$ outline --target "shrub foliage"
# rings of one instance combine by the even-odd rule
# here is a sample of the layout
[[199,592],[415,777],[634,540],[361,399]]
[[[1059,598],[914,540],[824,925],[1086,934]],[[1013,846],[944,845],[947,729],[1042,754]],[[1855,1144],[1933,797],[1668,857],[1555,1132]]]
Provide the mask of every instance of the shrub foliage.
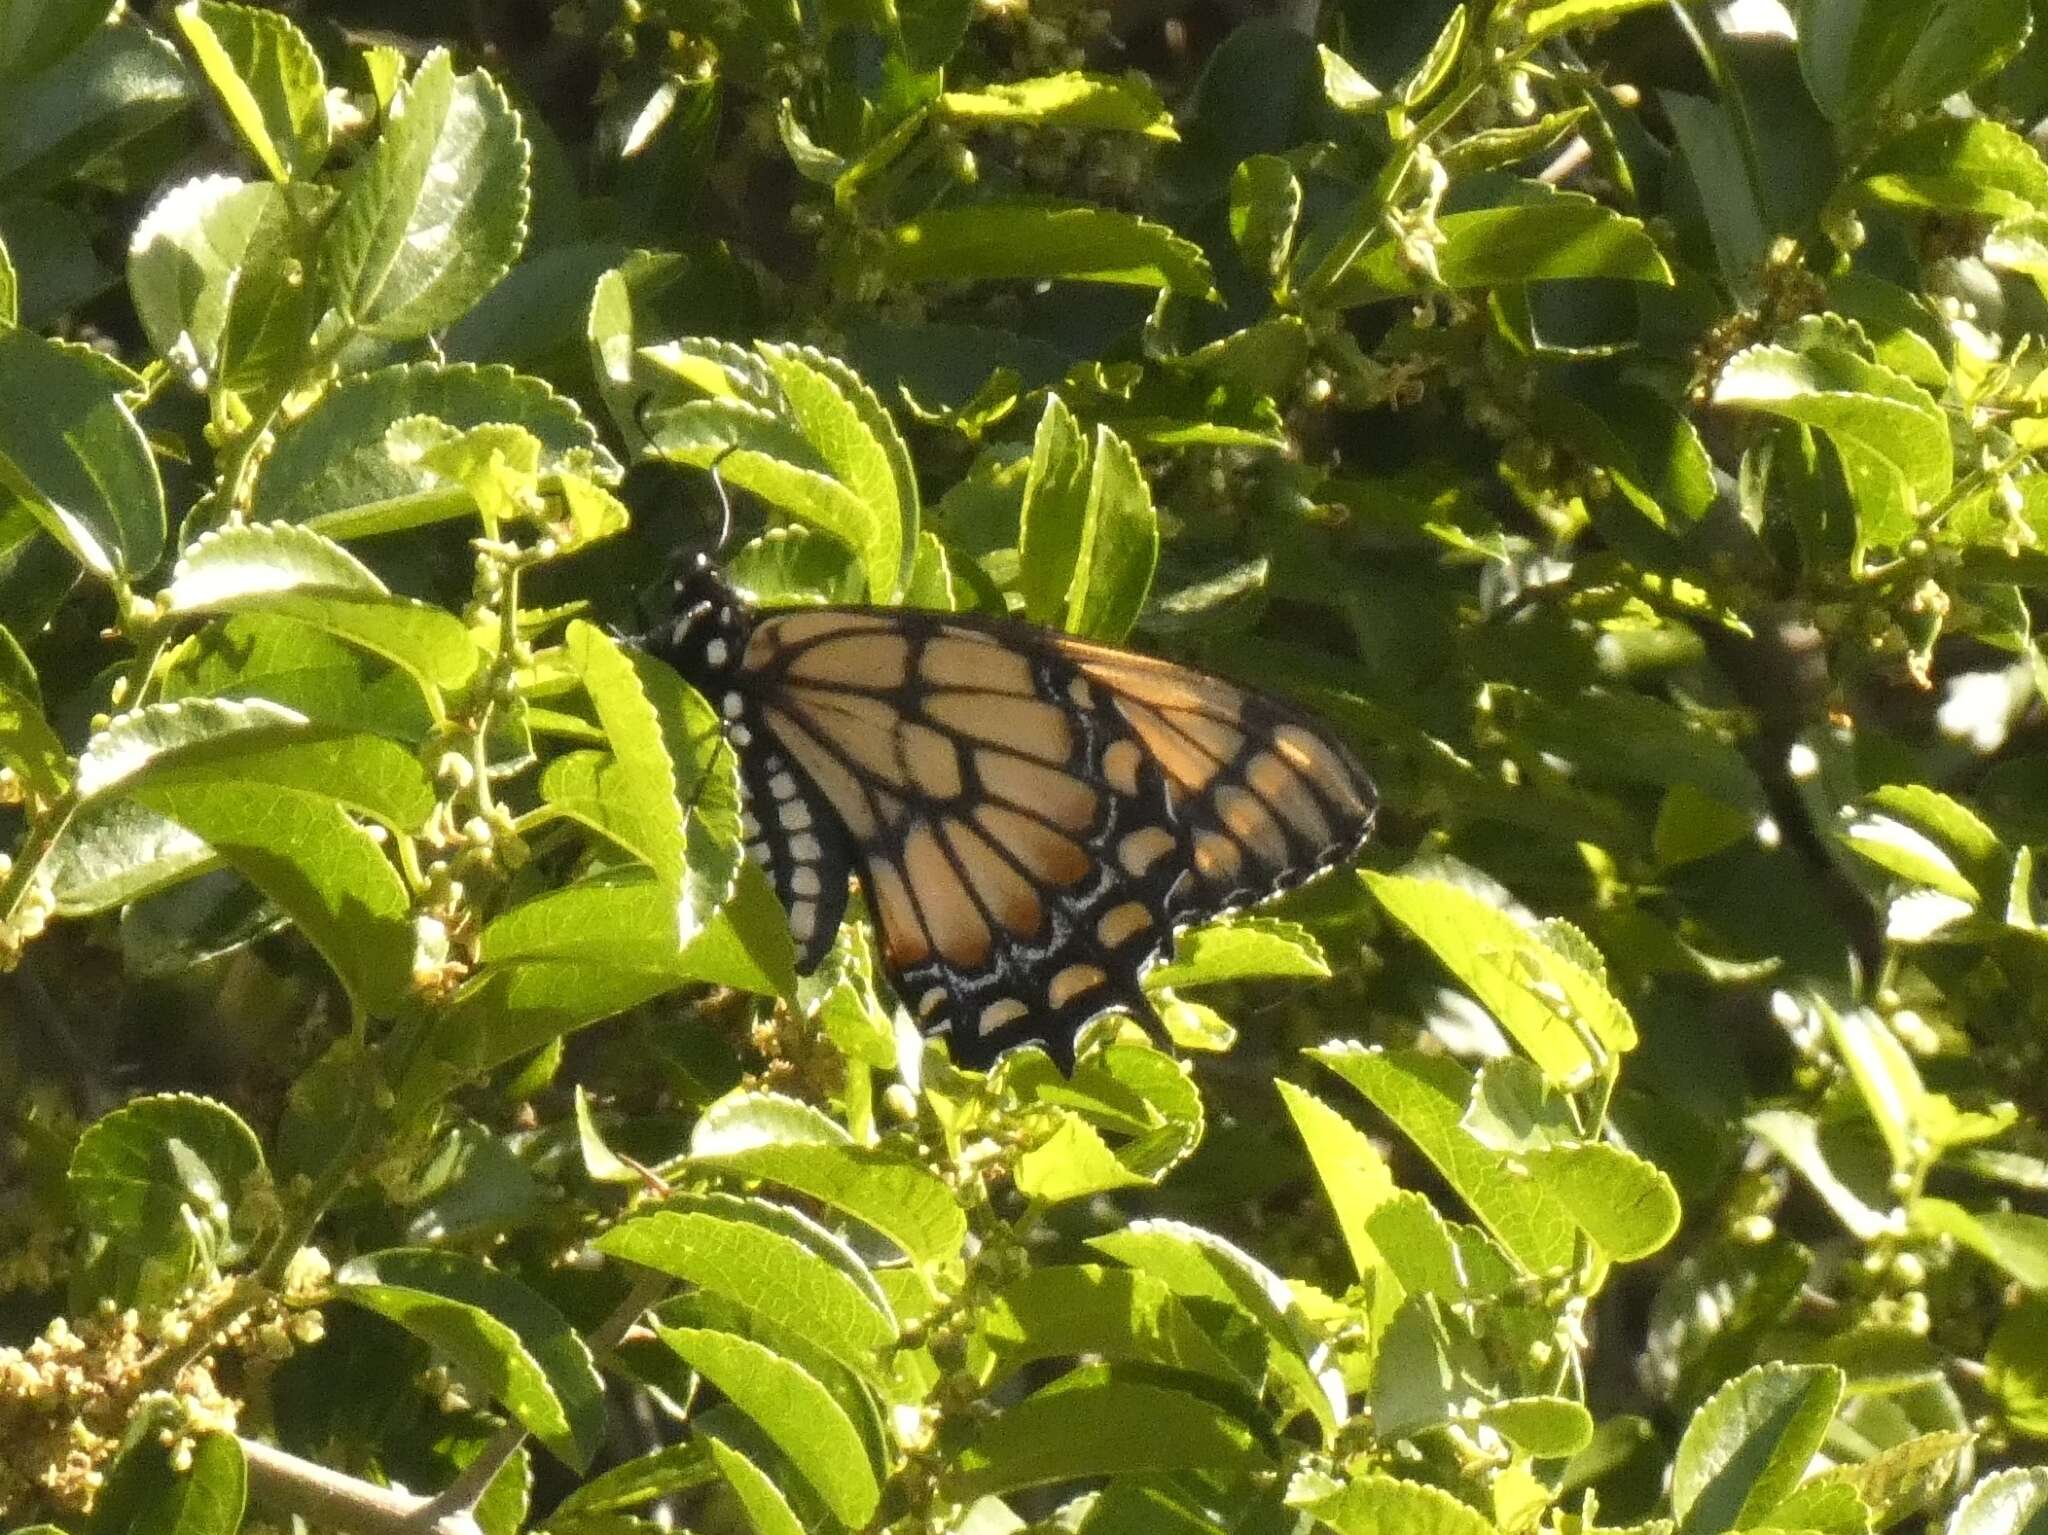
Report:
[[[373,1530],[1067,1532],[2019,1532],[2048,1522],[2047,911],[2032,864],[2048,828],[2048,668],[2031,616],[2048,579],[2048,162],[2048,43],[2023,0],[1332,2],[1276,17],[1048,0],[594,0],[436,8],[21,0],[0,8],[0,1057],[0,1518],[78,1531]],[[852,920],[820,973],[799,979],[773,893],[739,854],[737,786],[708,705],[626,643],[674,545],[708,537],[714,462],[740,516],[727,567],[766,602],[861,601],[1000,613],[1209,665],[1305,701],[1357,744],[1387,802],[1366,866],[1194,933],[1147,980],[1172,1039],[1105,1020],[1069,1079],[1033,1048],[970,1074],[908,1028]]]

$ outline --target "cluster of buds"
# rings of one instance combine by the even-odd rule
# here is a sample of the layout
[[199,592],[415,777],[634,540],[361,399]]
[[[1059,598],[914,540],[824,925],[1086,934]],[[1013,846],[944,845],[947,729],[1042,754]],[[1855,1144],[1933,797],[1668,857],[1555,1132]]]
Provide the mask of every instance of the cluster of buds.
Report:
[[39,1512],[75,1516],[90,1514],[122,1443],[139,1420],[149,1422],[175,1470],[188,1469],[195,1445],[208,1435],[237,1432],[243,1402],[218,1376],[220,1358],[241,1371],[269,1368],[323,1335],[318,1311],[294,1310],[272,1296],[217,1328],[215,1347],[188,1358],[196,1319],[216,1314],[230,1280],[192,1293],[170,1309],[148,1314],[107,1301],[77,1324],[59,1316],[25,1348],[0,1348],[0,1517]]
[[[120,1311],[109,1305],[74,1328],[64,1317],[56,1318],[28,1347],[0,1349],[0,1516],[40,1503],[59,1513],[89,1513],[133,1415],[143,1404],[145,1371],[163,1336],[135,1310]],[[164,1414],[174,1453],[183,1439],[210,1431],[234,1431],[239,1404],[220,1393],[208,1364],[199,1361],[181,1371],[166,1391],[149,1393],[172,1409]]]

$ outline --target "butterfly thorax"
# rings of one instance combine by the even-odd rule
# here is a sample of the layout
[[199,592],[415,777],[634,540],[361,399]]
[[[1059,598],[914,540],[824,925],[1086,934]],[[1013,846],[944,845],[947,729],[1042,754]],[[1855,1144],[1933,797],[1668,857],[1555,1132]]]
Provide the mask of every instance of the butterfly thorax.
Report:
[[738,671],[755,614],[703,554],[697,554],[673,584],[673,617],[653,633],[650,646],[715,705],[730,689]]

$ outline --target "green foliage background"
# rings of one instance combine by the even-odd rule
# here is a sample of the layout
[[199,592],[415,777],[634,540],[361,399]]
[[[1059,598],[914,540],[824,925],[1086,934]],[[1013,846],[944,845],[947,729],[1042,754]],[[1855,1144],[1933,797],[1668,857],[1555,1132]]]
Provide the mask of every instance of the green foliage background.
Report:
[[[2035,846],[2048,837],[2048,668],[2031,622],[2047,580],[2048,37],[2025,0],[1417,1],[1254,16],[1043,0],[594,0],[457,8],[0,3],[0,1086],[0,1521],[216,1535],[241,1527],[726,1532],[1379,1532],[2037,1530],[2048,1524],[2048,992]],[[1367,866],[1194,934],[1147,980],[1173,1038],[1098,1024],[1070,1081],[1032,1050],[973,1075],[914,1038],[876,982],[863,921],[801,982],[773,896],[738,853],[737,785],[705,702],[620,641],[673,546],[706,535],[714,459],[742,513],[732,576],[767,603],[863,600],[1000,613],[1203,663],[1303,700],[1354,741],[1386,795]]]

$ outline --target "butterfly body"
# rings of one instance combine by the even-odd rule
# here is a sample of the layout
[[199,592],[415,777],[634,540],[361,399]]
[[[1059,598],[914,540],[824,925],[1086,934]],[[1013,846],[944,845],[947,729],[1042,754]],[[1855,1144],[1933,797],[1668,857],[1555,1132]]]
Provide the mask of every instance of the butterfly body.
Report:
[[823,959],[846,908],[849,876],[858,876],[879,931],[881,959],[899,998],[926,1030],[946,1029],[961,1060],[981,1065],[1012,1044],[1038,1039],[1065,1063],[1081,1026],[1115,1008],[1156,1023],[1139,984],[1143,970],[1170,951],[1174,928],[1264,899],[1354,855],[1372,828],[1374,788],[1347,750],[1293,708],[1198,672],[1007,620],[893,608],[837,607],[756,610],[700,555],[676,583],[676,618],[646,641],[715,707],[739,759],[749,853],[766,869],[788,913],[802,971]]

